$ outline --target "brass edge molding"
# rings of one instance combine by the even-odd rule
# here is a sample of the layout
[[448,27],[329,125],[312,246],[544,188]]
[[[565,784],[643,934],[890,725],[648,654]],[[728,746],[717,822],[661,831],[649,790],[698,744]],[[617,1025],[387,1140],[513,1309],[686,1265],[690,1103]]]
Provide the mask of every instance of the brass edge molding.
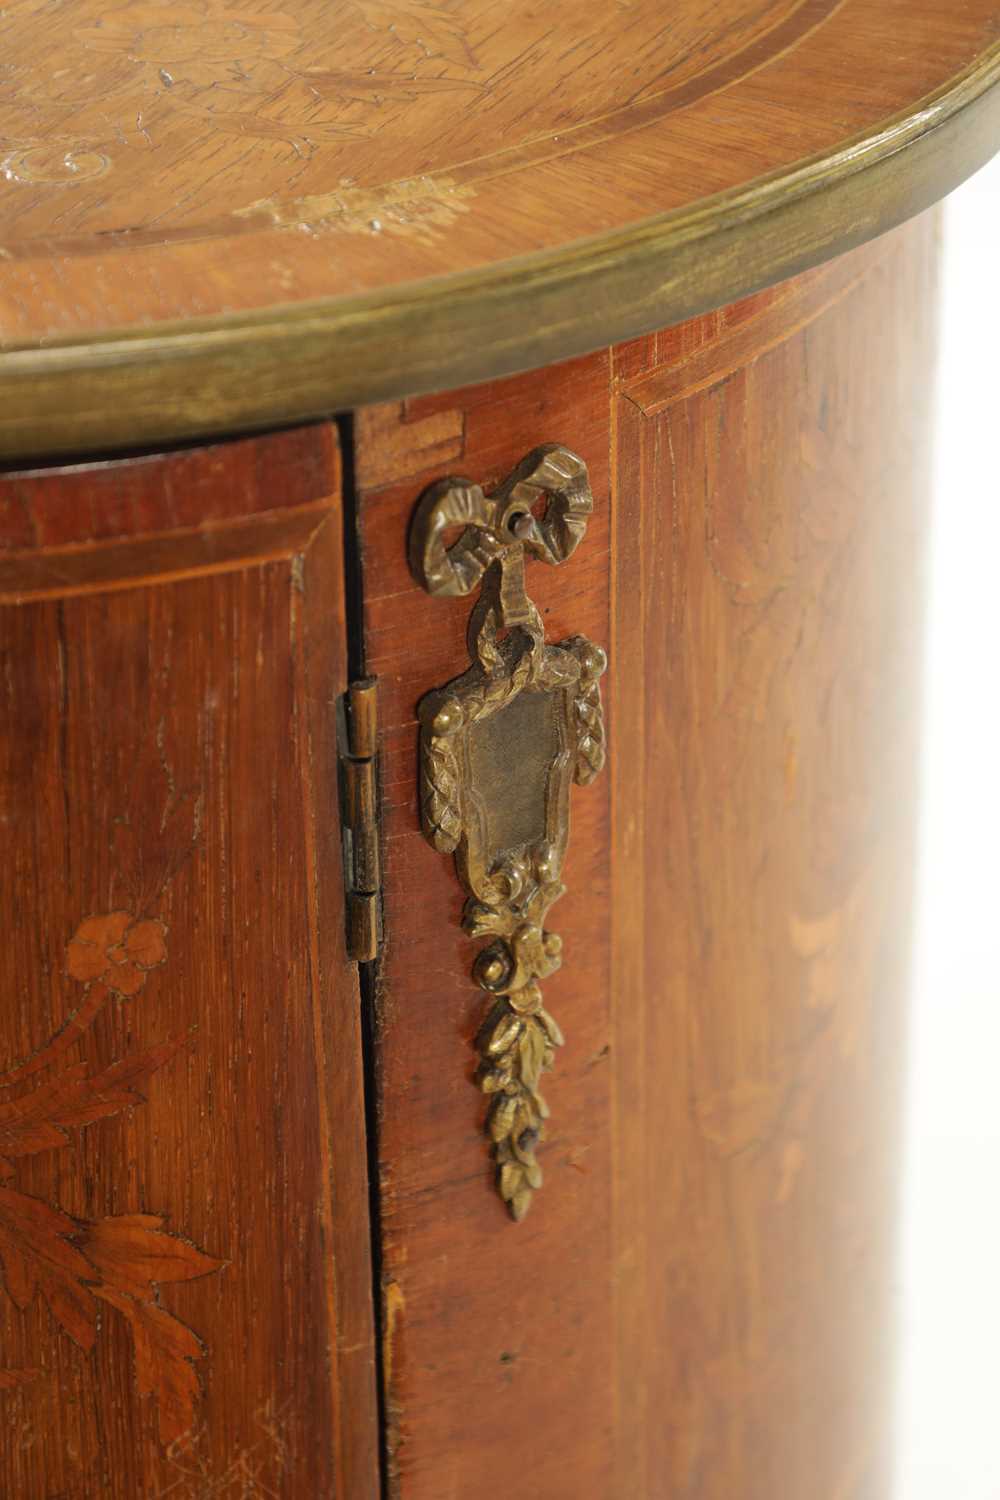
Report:
[[463,385],[564,359],[692,317],[763,288],[865,242],[931,206],[991,158],[1000,143],[1000,42],[963,73],[904,113],[840,147],[688,208],[539,254],[381,292],[212,319],[191,320],[0,351],[0,458],[13,458],[126,447],[308,420],[339,410]]
[[[565,891],[561,878],[569,839],[569,785],[590,783],[605,764],[605,736],[598,680],[606,667],[605,651],[579,635],[548,646],[541,617],[525,590],[525,555],[557,566],[571,556],[584,535],[594,502],[584,461],[566,448],[551,444],[533,450],[491,496],[471,481],[448,477],[423,492],[410,533],[410,566],[419,583],[434,597],[464,596],[483,585],[469,622],[470,667],[465,673],[427,695],[419,704],[422,828],[437,852],[455,855],[457,874],[467,896],[461,924],[470,935],[489,939],[474,961],[473,976],[493,1002],[479,1030],[477,1083],[490,1100],[486,1119],[500,1195],[515,1221],[523,1218],[543,1180],[535,1149],[543,1138],[548,1110],[538,1084],[564,1037],[544,1005],[540,983],[562,965],[562,939],[544,926],[550,908]],[[445,536],[459,526],[465,528],[450,547]]]

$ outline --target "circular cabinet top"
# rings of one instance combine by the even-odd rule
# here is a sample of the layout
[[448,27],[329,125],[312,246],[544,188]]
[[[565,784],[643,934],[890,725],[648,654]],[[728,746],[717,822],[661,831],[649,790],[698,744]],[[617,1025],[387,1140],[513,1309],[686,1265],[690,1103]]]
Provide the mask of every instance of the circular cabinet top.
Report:
[[930,204],[986,159],[1000,141],[1000,12],[998,0],[459,0],[204,0],[174,5],[110,0],[0,0],[0,452],[12,455],[134,444],[287,420],[508,373],[665,325],[747,293],[871,237]]

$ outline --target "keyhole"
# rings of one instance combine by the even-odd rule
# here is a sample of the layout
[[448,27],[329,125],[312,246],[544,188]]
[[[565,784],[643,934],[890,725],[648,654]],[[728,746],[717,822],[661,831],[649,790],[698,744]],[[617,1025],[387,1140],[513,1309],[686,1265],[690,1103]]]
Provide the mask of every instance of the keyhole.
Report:
[[542,494],[529,511],[517,511],[512,514],[507,523],[509,531],[519,540],[524,540],[530,535],[533,520],[540,525],[544,522],[548,509],[548,498],[547,494]]

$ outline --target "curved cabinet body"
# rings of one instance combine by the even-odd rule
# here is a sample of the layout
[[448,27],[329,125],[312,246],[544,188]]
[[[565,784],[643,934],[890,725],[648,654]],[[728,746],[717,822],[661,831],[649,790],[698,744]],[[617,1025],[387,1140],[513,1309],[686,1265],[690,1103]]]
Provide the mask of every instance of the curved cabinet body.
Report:
[[[162,456],[0,475],[0,603],[4,913],[14,912],[0,1016],[0,1131],[11,1170],[0,1185],[4,1419],[3,1492],[20,1500],[241,1494],[362,1500],[377,1493],[376,1379],[380,1379],[386,1493],[401,1500],[462,1500],[497,1487],[536,1500],[886,1500],[891,1437],[893,1233],[913,820],[917,657],[934,335],[936,220],[927,216],[815,270],[668,331],[488,385],[359,410],[353,419],[346,555],[333,429],[326,424]],[[467,666],[468,600],[429,599],[407,571],[407,526],[422,490],[454,473],[492,490],[532,448],[556,441],[586,460],[595,503],[586,538],[564,568],[528,567],[528,586],[551,642],[582,634],[608,650],[609,769],[574,801],[558,923],[566,960],[545,993],[567,1036],[546,1089],[553,1119],[539,1156],[547,1183],[529,1217],[514,1225],[493,1190],[473,1048],[485,1005],[469,974],[479,944],[460,931],[461,886],[419,831],[416,703]],[[335,712],[350,658],[379,681],[384,943],[366,981],[373,1047],[363,1056],[356,973],[345,957]],[[369,1237],[367,1155],[378,1165]],[[377,1377],[372,1292],[383,1325]]]
[[[884,1499],[888,1492],[897,1120],[912,848],[915,696],[934,332],[935,220],[928,217],[827,267],[671,331],[508,382],[362,413],[358,438],[367,667],[383,685],[386,943],[379,984],[382,1265],[391,1493],[412,1500],[475,1494],[489,1475],[541,1500],[632,1495],[647,1500]],[[487,1007],[469,977],[477,945],[458,930],[459,886],[419,832],[414,703],[464,662],[467,602],[429,600],[408,576],[401,535],[421,488],[445,472],[495,484],[533,443],[552,437],[587,459],[596,502],[586,539],[565,567],[528,573],[550,640],[581,632],[608,646],[609,775],[574,796],[572,836],[558,921],[566,962],[544,987],[567,1038],[545,1090],[552,1112],[537,1206],[515,1229],[491,1190],[471,1044]]]
[[0,21],[0,917],[0,1493],[8,1500],[473,1500],[488,1489],[525,1500],[890,1500],[898,1131],[914,842],[918,659],[936,320],[937,204],[1000,143],[998,0],[562,0],[288,0],[269,8],[113,0],[3,0]]

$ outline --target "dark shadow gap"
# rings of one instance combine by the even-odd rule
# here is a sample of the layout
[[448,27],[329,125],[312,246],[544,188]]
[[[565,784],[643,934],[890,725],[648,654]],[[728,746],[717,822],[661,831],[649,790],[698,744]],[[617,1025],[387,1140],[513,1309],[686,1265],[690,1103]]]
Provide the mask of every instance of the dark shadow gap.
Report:
[[[373,1313],[375,1334],[375,1369],[379,1440],[379,1471],[381,1500],[389,1500],[386,1397],[384,1370],[383,1260],[379,1168],[379,1090],[377,1038],[378,1031],[377,1008],[379,960],[359,963],[360,1018],[370,1222]],[[365,660],[362,553],[355,455],[355,422],[352,414],[336,417],[341,456],[344,540],[344,566],[348,682],[356,682],[366,677]]]

